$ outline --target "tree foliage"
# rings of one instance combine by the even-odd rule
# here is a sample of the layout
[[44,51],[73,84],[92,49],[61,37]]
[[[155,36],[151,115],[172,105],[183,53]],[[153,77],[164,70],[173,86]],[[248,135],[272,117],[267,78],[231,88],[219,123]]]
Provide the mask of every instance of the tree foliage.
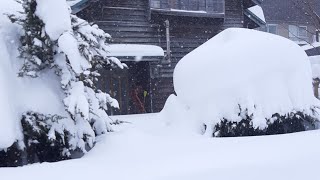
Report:
[[126,65],[121,63],[118,59],[112,57],[108,57],[108,48],[107,43],[111,36],[106,33],[97,26],[77,17],[76,15],[69,14],[71,28],[64,31],[58,39],[52,39],[46,29],[46,22],[37,15],[38,0],[20,0],[24,10],[18,18],[18,16],[8,15],[12,22],[21,26],[24,31],[21,36],[20,56],[23,65],[18,73],[21,78],[36,78],[53,70],[57,76],[51,78],[59,78],[61,82],[61,90],[64,95],[61,100],[65,108],[65,113],[52,115],[29,111],[24,114],[22,118],[22,125],[25,138],[24,143],[24,150],[28,155],[28,159],[29,163],[50,161],[51,162],[70,158],[73,152],[79,152],[84,153],[94,145],[96,136],[100,135],[112,130],[109,124],[113,123],[106,113],[108,105],[115,108],[119,108],[118,102],[110,96],[95,86],[98,80],[100,70],[105,69],[109,70],[113,68],[126,68]]

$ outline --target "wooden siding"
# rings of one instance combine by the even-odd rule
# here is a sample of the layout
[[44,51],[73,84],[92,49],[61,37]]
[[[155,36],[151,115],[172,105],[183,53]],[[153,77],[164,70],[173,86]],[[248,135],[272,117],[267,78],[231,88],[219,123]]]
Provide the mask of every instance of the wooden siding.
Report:
[[236,0],[226,0],[225,5],[225,19],[217,18],[191,17],[173,16],[152,12],[150,15],[149,0],[100,0],[79,14],[85,19],[95,22],[104,30],[112,36],[114,43],[148,44],[161,46],[166,51],[166,31],[164,21],[169,19],[170,23],[170,35],[171,43],[172,63],[169,65],[162,65],[157,62],[150,63],[151,88],[152,104],[153,112],[157,112],[161,110],[168,96],[174,92],[172,76],[174,68],[180,59],[218,33],[227,28],[232,27],[243,27],[243,6],[242,1]]

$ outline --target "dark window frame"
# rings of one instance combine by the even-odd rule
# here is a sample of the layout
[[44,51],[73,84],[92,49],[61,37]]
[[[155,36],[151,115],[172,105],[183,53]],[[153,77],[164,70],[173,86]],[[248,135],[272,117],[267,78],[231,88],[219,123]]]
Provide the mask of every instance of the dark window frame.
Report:
[[195,12],[213,14],[224,14],[225,12],[225,0],[150,0],[150,7],[154,9],[174,11],[177,10],[188,12]]

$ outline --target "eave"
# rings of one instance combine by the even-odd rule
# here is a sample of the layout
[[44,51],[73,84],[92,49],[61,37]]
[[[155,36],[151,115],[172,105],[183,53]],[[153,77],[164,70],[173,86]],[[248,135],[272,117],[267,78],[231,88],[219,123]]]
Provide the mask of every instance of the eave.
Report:
[[243,0],[243,5],[245,9],[252,7],[256,5],[260,5],[262,2],[262,0]]
[[72,13],[75,14],[79,12],[88,6],[92,0],[77,0],[73,1],[67,0],[70,5],[71,9],[72,9]]
[[225,17],[225,13],[208,13],[200,11],[199,12],[195,11],[179,11],[163,9],[156,9],[152,8],[150,9],[152,14],[162,15],[173,16],[193,17],[197,17],[214,18],[219,18],[223,19]]
[[256,15],[249,10],[247,9],[244,10],[244,15],[249,19],[247,20],[252,21],[247,23],[248,24],[254,24],[250,27],[247,28],[253,28],[251,29],[259,27],[267,25],[266,24],[266,22],[261,19]]

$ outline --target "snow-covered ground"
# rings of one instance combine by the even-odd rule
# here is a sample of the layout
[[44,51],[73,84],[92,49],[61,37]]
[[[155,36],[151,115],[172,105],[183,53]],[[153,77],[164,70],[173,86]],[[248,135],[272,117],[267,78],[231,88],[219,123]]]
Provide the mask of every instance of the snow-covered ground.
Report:
[[73,160],[56,163],[35,164],[21,168],[0,168],[0,175],[1,179],[49,180],[68,179],[86,180],[90,179],[135,180],[152,180],[156,179],[169,180],[210,180],[214,179],[223,180],[231,179],[244,180],[284,180],[319,179],[320,151],[320,131],[313,131],[294,134],[262,137],[228,138],[213,138],[192,134],[177,132],[167,127],[163,120],[156,114],[116,117],[114,118],[130,122],[121,126],[113,133],[101,138],[96,147],[84,157],[78,160]]

